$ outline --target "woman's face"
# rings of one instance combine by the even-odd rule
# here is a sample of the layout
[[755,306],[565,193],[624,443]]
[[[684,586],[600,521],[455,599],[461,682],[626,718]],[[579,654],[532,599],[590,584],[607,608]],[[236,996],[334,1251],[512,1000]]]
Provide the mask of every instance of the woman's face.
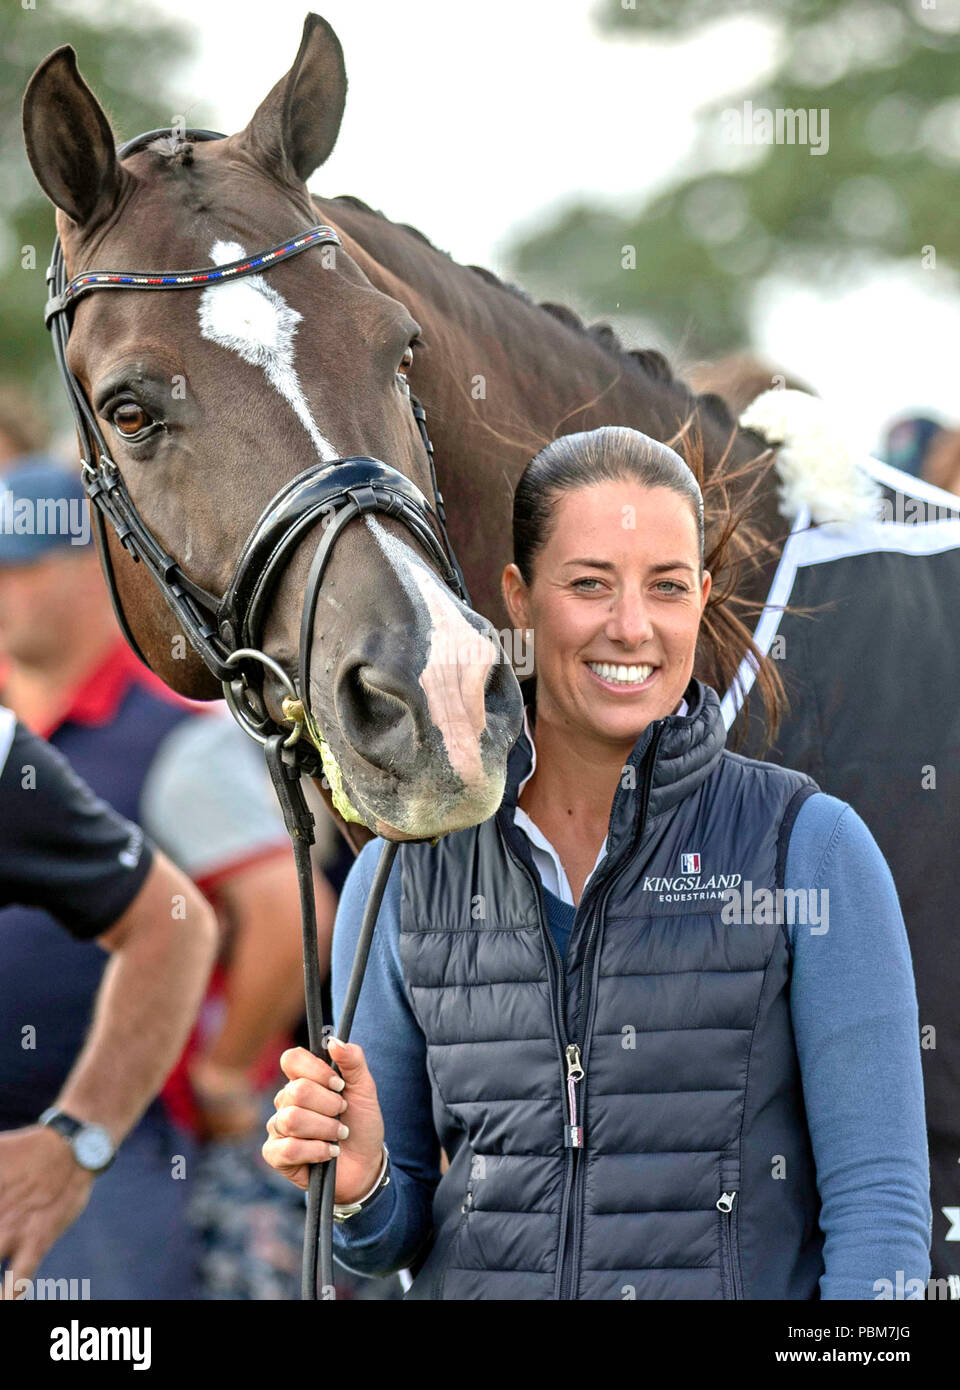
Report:
[[605,741],[632,744],[650,722],[674,712],[692,675],[699,622],[712,584],[708,572],[699,578],[697,527],[690,502],[669,488],[646,488],[634,482],[604,482],[557,495],[549,538],[535,560],[532,581],[528,588],[515,565],[506,566],[502,582],[507,608],[515,625],[533,628],[538,712]]

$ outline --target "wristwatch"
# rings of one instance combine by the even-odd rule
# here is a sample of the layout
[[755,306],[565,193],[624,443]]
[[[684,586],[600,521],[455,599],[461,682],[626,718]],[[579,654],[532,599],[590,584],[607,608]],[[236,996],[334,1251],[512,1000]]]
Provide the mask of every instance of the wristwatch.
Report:
[[94,1174],[102,1173],[114,1160],[116,1148],[108,1131],[100,1125],[82,1122],[55,1107],[48,1107],[39,1118],[38,1123],[56,1130],[67,1140],[71,1147],[75,1159],[82,1168]]
[[389,1151],[384,1143],[383,1148],[383,1159],[379,1176],[375,1184],[368,1193],[356,1202],[348,1204],[335,1204],[333,1208],[333,1220],[342,1222],[355,1215],[368,1205],[379,1192],[389,1184]]

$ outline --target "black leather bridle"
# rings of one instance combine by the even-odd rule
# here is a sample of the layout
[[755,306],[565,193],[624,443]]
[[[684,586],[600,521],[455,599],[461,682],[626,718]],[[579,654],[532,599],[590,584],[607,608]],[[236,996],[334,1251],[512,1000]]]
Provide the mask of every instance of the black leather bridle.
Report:
[[[365,455],[312,465],[285,484],[267,505],[244,544],[226,593],[220,598],[194,582],[152,534],[140,517],[81,385],[68,366],[69,311],[79,298],[96,290],[178,290],[204,288],[257,273],[315,246],[342,244],[334,228],[321,224],[242,261],[191,271],[87,271],[67,281],[61,241],[57,237],[47,278],[50,296],[44,310],[59,370],[71,406],[81,449],[81,478],[91,505],[96,542],[117,620],[130,647],[147,664],[124,615],[106,539],[108,521],[131,556],[149,571],[191,645],[223,688],[228,707],[247,733],[261,743],[295,853],[303,929],[306,1008],[310,1049],[318,1056],[325,1043],[310,846],[314,841],[314,820],[302,792],[301,776],[321,774],[320,733],[310,709],[310,659],[314,619],[322,580],[336,541],[349,521],[371,511],[394,517],[407,527],[454,593],[469,605],[466,583],[450,544],[423,407],[411,392],[410,401],[429,464],[435,509],[411,480],[383,461]],[[301,623],[298,675],[295,680],[260,649],[265,620],[276,588],[294,550],[317,524],[323,530],[309,570]],[[301,1297],[316,1300],[318,1278],[324,1290],[333,1290],[332,1231],[336,1159],[311,1167]],[[365,914],[337,1036],[347,1042],[379,907],[398,844],[385,841]],[[263,694],[263,670],[270,670],[288,693],[281,706],[289,728],[280,727],[269,714]],[[127,141],[118,151],[120,161],[171,132],[160,128]],[[222,139],[218,132],[190,128],[180,135],[189,142]]]

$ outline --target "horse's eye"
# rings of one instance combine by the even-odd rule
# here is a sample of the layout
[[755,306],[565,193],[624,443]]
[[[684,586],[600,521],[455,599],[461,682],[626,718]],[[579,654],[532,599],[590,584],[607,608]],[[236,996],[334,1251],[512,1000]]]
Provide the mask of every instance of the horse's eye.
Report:
[[151,418],[141,406],[133,402],[126,402],[117,406],[112,413],[112,421],[114,425],[121,434],[128,437],[135,436],[146,429],[153,423]]
[[401,360],[398,370],[400,374],[405,375],[413,363],[414,355],[412,346],[408,346],[405,351]]

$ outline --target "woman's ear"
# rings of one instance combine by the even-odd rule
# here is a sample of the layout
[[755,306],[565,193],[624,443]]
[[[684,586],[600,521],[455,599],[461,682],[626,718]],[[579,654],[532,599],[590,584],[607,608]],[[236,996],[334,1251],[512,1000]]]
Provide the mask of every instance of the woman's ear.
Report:
[[501,590],[512,628],[525,628],[529,626],[527,594],[527,586],[516,564],[510,562],[504,569],[501,580]]
[[703,576],[701,598],[701,612],[705,609],[712,586],[712,577],[709,571],[705,570]]

